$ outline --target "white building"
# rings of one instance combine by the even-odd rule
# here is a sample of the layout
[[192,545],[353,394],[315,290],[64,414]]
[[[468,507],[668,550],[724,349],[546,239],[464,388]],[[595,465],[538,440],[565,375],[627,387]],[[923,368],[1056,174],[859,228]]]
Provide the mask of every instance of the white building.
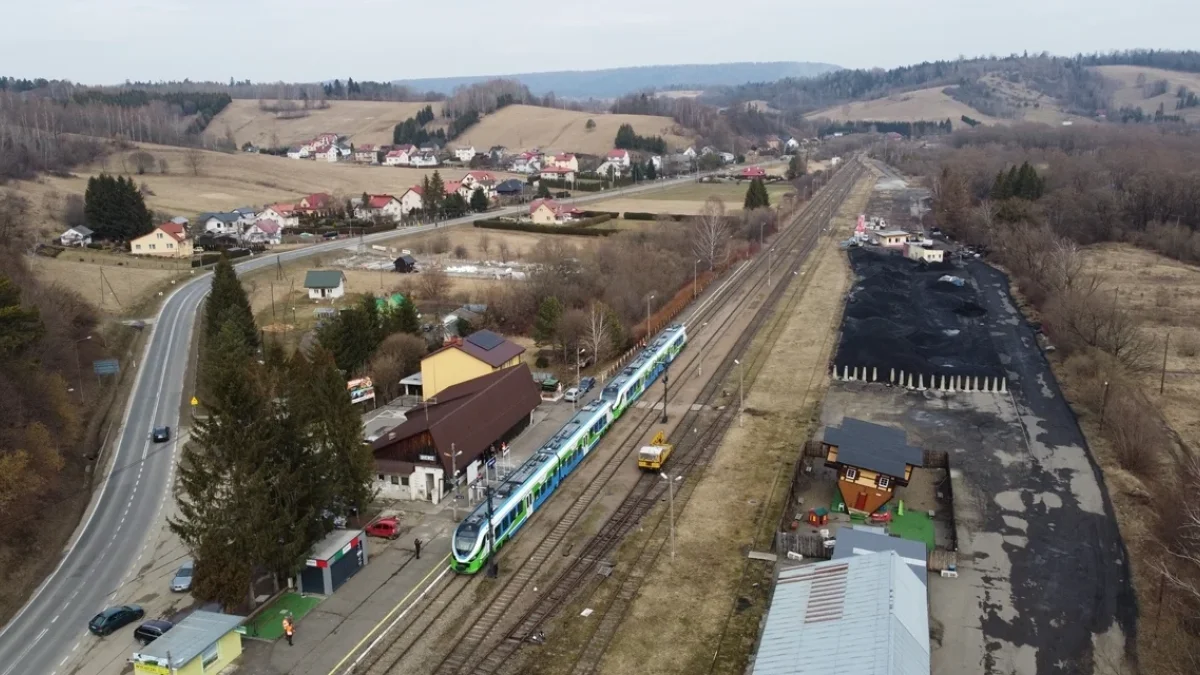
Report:
[[311,154],[311,149],[307,146],[294,146],[288,150],[287,157],[290,159],[296,159],[296,160],[309,158]]
[[367,219],[379,217],[388,218],[398,222],[404,214],[401,202],[392,195],[382,194],[380,195],[368,195],[368,200],[366,204],[360,204],[355,210],[355,217],[361,219]]
[[422,188],[418,186],[413,186],[404,192],[399,199],[402,215],[407,215],[416,210],[423,210]]
[[93,232],[90,228],[80,225],[71,228],[60,235],[59,239],[62,246],[78,246],[82,247],[92,243]]
[[469,146],[464,148],[455,148],[454,153],[455,157],[460,161],[465,163],[471,161],[476,156],[477,152],[473,146]]
[[335,145],[331,145],[316,154],[316,159],[329,162],[338,162],[342,156],[340,148]]
[[414,167],[437,167],[439,164],[438,156],[433,152],[429,151],[422,151],[410,156],[410,165]]
[[272,204],[258,214],[256,220],[270,220],[278,222],[283,229],[299,227],[299,213],[292,204],[280,204]]
[[308,292],[309,298],[313,300],[331,300],[343,297],[345,293],[345,274],[339,270],[309,270],[306,274],[304,285]]
[[614,149],[609,152],[606,157],[606,161],[613,163],[625,168],[629,168],[631,165],[631,157],[629,151],[622,149]]
[[246,230],[243,236],[244,240],[251,243],[260,243],[270,245],[277,245],[281,243],[282,237],[282,227],[278,221],[267,219],[259,219]]
[[624,173],[627,167],[619,162],[608,159],[596,168],[595,173],[602,178],[607,178],[611,172],[613,176],[620,178]]

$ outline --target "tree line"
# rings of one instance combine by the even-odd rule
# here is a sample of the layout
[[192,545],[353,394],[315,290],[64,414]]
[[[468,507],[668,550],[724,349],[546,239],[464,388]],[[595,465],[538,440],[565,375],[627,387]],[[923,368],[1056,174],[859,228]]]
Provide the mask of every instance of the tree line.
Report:
[[285,355],[275,342],[261,343],[246,293],[227,258],[214,269],[212,292],[206,302],[199,373],[199,397],[205,413],[194,425],[190,442],[185,446],[179,468],[178,515],[168,522],[196,558],[194,593],[200,600],[220,602],[226,608],[253,607],[255,581],[267,575],[278,587],[302,568],[314,545],[333,529],[338,519],[356,515],[372,501],[373,457],[362,437],[362,421],[347,392],[345,376],[327,349]]
[[96,234],[96,239],[125,242],[149,233],[154,227],[152,215],[146,206],[141,192],[130,177],[113,177],[104,173],[89,178],[84,197],[84,214],[87,226]]
[[946,134],[952,132],[952,123],[950,119],[939,121],[855,121],[833,122],[823,124],[817,127],[817,131],[820,136],[829,136],[835,133],[898,133],[907,138],[915,138],[933,135]]
[[618,129],[613,145],[618,149],[637,150],[659,154],[665,154],[668,149],[664,140],[661,136],[644,136],[638,135],[630,124],[622,124]]
[[438,129],[431,133],[425,130],[424,126],[436,118],[431,105],[427,105],[417,112],[415,116],[406,119],[394,127],[393,134],[393,144],[398,145],[409,144],[420,146],[434,140],[444,144],[447,139],[444,129]]
[[98,89],[88,89],[74,93],[72,100],[82,105],[94,102],[126,108],[142,108],[154,101],[162,101],[174,106],[178,106],[180,115],[189,117],[195,115],[196,117],[189,127],[189,133],[200,133],[207,127],[208,123],[232,102],[232,98],[226,93],[184,92],[153,92],[140,89],[124,89],[109,91]]

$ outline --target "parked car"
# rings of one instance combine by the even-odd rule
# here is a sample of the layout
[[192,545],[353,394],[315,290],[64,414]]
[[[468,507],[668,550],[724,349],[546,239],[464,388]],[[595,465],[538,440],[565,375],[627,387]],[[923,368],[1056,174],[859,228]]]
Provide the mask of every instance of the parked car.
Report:
[[580,380],[579,388],[582,393],[586,393],[595,387],[596,381],[594,377],[585,377]]
[[194,561],[189,559],[184,562],[177,571],[171,582],[170,587],[173,592],[189,592],[192,585],[194,565]]
[[152,432],[152,440],[155,442],[167,442],[170,438],[170,426],[162,426],[160,427],[155,427]]
[[580,396],[580,392],[578,388],[573,387],[568,389],[565,393],[564,397],[565,401],[570,402],[575,402],[579,400]]
[[144,617],[144,610],[138,605],[123,605],[108,608],[99,613],[90,621],[88,626],[90,631],[97,636],[106,636],[120,628]]
[[163,619],[152,619],[144,622],[134,631],[134,636],[137,641],[143,645],[147,645],[160,637],[168,631],[175,625],[171,622]]
[[368,536],[383,538],[393,540],[399,536],[399,523],[397,518],[393,517],[385,517],[377,520],[368,525],[364,530]]

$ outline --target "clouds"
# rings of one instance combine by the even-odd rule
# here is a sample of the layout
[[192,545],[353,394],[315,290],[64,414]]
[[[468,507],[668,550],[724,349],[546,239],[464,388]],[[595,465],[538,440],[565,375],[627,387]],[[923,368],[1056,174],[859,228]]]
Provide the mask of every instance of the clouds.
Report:
[[565,0],[536,6],[499,0],[459,0],[453,4],[379,0],[40,0],[6,7],[6,25],[17,28],[0,43],[0,60],[8,75],[58,77],[88,83],[115,83],[127,80],[248,78],[257,81],[309,81],[350,77],[376,80],[679,63],[786,60],[830,62],[849,67],[893,66],[927,60],[1024,51],[1064,54],[1134,47],[1185,48],[1194,45],[1190,28],[1200,24],[1200,4],[1169,0],[1147,0],[1134,4],[1112,0],[1010,0],[1004,4],[930,0],[904,5],[878,0],[862,0],[852,5],[785,0],[607,0],[596,2]]

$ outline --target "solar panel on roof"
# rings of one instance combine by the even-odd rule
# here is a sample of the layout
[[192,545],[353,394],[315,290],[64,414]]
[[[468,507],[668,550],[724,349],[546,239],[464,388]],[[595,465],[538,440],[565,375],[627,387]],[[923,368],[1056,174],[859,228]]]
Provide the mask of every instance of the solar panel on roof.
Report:
[[467,337],[467,341],[485,350],[491,350],[504,343],[504,339],[498,335],[488,330],[481,330]]

